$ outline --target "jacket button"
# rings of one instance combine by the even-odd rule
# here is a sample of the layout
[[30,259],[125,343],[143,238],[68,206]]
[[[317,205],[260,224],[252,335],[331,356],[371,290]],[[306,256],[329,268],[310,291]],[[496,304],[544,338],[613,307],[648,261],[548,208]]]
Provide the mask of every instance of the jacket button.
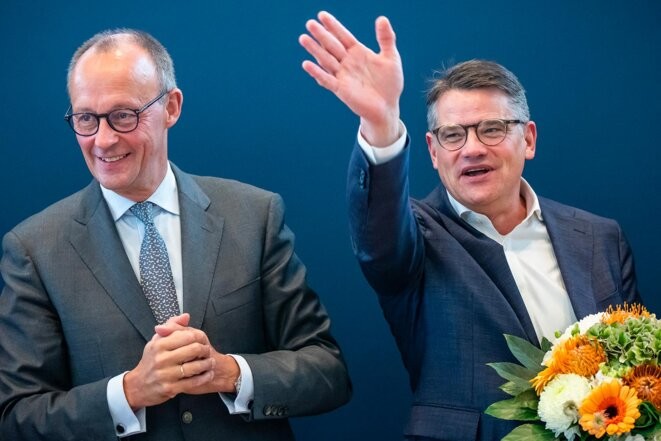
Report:
[[267,416],[271,416],[272,412],[272,407],[270,405],[266,405],[263,410],[264,415]]
[[365,188],[365,184],[366,174],[364,170],[361,170],[360,172],[359,179],[359,183],[361,188]]
[[190,411],[186,411],[182,413],[181,419],[184,424],[190,424],[193,420],[193,416],[191,412]]

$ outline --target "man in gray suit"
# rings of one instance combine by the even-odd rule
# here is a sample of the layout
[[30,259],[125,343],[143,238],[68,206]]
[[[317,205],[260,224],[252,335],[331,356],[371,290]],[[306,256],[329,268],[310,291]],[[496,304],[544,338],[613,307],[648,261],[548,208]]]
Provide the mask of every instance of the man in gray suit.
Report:
[[409,374],[413,400],[405,438],[412,440],[497,440],[505,436],[516,424],[483,414],[487,405],[507,397],[498,387],[504,382],[486,363],[498,361],[515,361],[506,345],[503,333],[515,335],[535,343],[587,315],[624,302],[640,302],[631,250],[617,222],[537,196],[522,176],[525,162],[535,156],[537,132],[535,123],[531,120],[523,87],[512,73],[497,63],[474,59],[449,68],[428,92],[428,130],[426,139],[431,161],[442,183],[422,200],[409,199],[408,185],[409,138],[399,116],[399,99],[405,81],[392,27],[384,16],[375,22],[380,53],[370,51],[330,14],[323,12],[307,23],[308,34],[300,36],[300,42],[318,62],[305,61],[303,67],[319,84],[332,92],[360,117],[359,136],[351,158],[347,188],[352,242],[363,273],[377,294]]
[[283,440],[294,439],[286,417],[322,413],[346,403],[352,394],[346,367],[329,329],[329,318],[315,293],[307,286],[305,268],[293,251],[293,234],[284,224],[284,205],[277,195],[235,181],[189,175],[168,162],[168,131],[180,117],[183,95],[176,86],[172,61],[163,46],[147,33],[131,30],[101,32],[82,45],[72,58],[67,79],[71,106],[66,118],[74,131],[93,180],[89,186],[24,221],[4,236],[1,269],[5,287],[0,297],[0,438],[4,440],[114,440],[120,438],[159,440]]

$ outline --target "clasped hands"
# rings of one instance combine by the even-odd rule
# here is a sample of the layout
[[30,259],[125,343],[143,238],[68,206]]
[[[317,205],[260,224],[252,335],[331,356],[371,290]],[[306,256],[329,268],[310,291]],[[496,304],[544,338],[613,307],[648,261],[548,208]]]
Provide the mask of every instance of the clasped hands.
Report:
[[141,360],[136,367],[125,375],[123,385],[127,401],[133,410],[160,404],[181,393],[192,394],[203,394],[216,392],[235,393],[234,384],[240,373],[240,369],[234,358],[218,352],[212,347],[206,334],[201,330],[189,327],[190,315],[185,313],[171,318],[165,324],[155,326],[155,334],[145,346]]

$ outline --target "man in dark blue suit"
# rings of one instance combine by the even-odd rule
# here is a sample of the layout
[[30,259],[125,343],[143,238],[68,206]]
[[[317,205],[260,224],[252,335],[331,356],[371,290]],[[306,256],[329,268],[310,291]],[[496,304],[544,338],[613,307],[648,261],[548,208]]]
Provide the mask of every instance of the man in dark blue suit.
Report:
[[384,16],[376,21],[376,33],[381,52],[376,54],[363,45],[330,14],[323,12],[307,23],[308,34],[300,36],[300,43],[318,62],[304,61],[303,68],[322,86],[330,90],[361,118],[358,139],[350,164],[347,190],[352,242],[363,272],[377,294],[408,371],[414,399],[405,437],[417,440],[500,440],[514,425],[482,414],[487,405],[506,397],[497,387],[503,382],[486,364],[495,361],[513,361],[502,334],[514,334],[535,343],[587,315],[623,302],[639,302],[632,253],[617,222],[539,197],[522,177],[525,161],[534,158],[537,132],[535,123],[531,121],[524,90],[514,74],[494,62],[473,60],[451,67],[431,88],[428,95],[428,128],[426,138],[432,163],[443,182],[422,201],[409,199],[408,180],[409,138],[399,116],[399,98],[403,89],[402,67],[392,27]]

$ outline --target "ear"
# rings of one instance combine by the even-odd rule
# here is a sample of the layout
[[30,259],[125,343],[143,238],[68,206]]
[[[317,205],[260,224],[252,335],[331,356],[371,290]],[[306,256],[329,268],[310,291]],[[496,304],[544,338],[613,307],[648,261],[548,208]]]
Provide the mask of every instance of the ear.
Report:
[[435,137],[431,132],[427,132],[425,136],[432,164],[433,164],[433,168],[438,170],[439,165],[438,164],[438,156],[437,158],[438,152],[436,146],[436,141]]
[[169,128],[175,125],[179,118],[181,113],[183,102],[183,94],[181,90],[177,88],[173,88],[168,94],[168,100],[165,105],[166,115],[166,127]]
[[536,150],[536,142],[537,134],[536,125],[532,120],[525,124],[524,131],[525,153],[525,159],[529,160],[534,158]]

